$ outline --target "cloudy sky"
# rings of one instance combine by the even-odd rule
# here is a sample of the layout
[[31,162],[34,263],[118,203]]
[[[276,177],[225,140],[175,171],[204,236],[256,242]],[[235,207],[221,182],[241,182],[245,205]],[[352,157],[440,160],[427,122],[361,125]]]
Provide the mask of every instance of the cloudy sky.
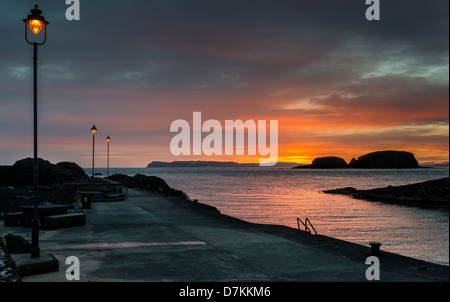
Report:
[[381,21],[367,21],[365,0],[144,0],[80,0],[80,21],[67,21],[65,0],[1,0],[0,5],[0,27],[3,33],[0,45],[0,165],[9,165],[20,159],[33,156],[32,46],[25,42],[23,20],[36,2],[49,22],[47,42],[38,51],[39,156],[52,162],[73,161],[84,167],[90,167],[92,156],[92,125],[96,124],[96,166],[106,166],[106,137],[111,136],[111,167],[143,167],[152,161],[195,160],[233,160],[243,162],[257,162],[258,156],[172,156],[170,143],[175,134],[170,132],[170,124],[179,118],[192,123],[193,112],[201,112],[203,120],[278,120],[279,160],[309,163],[315,157],[333,155],[348,160],[376,150],[402,150],[413,152],[420,162],[448,161],[449,143],[449,2],[445,0],[381,0]]

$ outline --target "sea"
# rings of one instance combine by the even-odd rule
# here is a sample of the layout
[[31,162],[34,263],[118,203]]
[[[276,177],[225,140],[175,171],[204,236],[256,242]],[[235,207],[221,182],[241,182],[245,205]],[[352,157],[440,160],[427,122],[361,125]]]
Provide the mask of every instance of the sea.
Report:
[[[109,175],[122,174],[132,176],[139,174],[158,176],[166,181],[169,186],[182,191],[202,203],[216,207],[221,213],[254,223],[283,225],[294,228],[298,228],[297,217],[304,221],[307,217],[318,234],[336,238],[367,246],[372,241],[382,242],[381,249],[387,251],[439,264],[449,265],[449,215],[447,211],[420,208],[354,199],[347,196],[323,193],[324,190],[348,187],[359,189],[366,189],[410,184],[449,176],[449,167],[410,169],[297,169],[266,167],[202,167],[174,168],[109,168]],[[94,172],[106,175],[106,169],[98,168]],[[87,174],[91,174],[92,170],[86,169]]]

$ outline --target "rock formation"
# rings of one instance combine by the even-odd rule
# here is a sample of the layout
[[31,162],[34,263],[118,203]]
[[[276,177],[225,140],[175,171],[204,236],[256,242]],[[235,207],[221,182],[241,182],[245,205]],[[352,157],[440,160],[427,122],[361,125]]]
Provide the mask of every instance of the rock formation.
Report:
[[316,168],[320,169],[321,168],[347,168],[347,162],[343,159],[339,157],[331,156],[327,156],[329,157],[323,157],[314,159],[311,166],[312,168]]
[[[76,179],[88,177],[82,168],[77,165],[77,164],[69,162],[62,162],[55,165],[46,160],[38,159],[38,184],[41,186],[46,186],[58,184],[65,182],[70,182]],[[24,187],[33,185],[33,158],[28,158],[17,161],[13,166],[4,166],[0,167],[0,186]]]
[[172,188],[162,179],[158,177],[154,176],[148,176],[140,174],[131,177],[126,175],[120,174],[115,174],[106,178],[114,181],[121,183],[121,184],[130,188],[138,188],[145,189],[158,192],[180,197],[184,197],[184,193],[181,191]]
[[311,165],[305,165],[294,167],[294,169],[306,168],[315,169],[339,169],[343,168],[380,169],[395,169],[416,168],[420,168],[418,162],[412,153],[404,151],[394,151],[388,150],[386,151],[377,151],[362,156],[357,159],[353,158],[348,165],[345,160],[341,158],[333,156],[322,157],[314,159]]
[[[61,190],[63,183],[80,182],[88,178],[83,169],[74,163],[68,162],[62,162],[55,165],[43,159],[38,159],[38,185],[39,191],[38,198],[38,202],[65,204],[75,202],[75,191]],[[28,158],[17,161],[13,166],[0,166],[0,213],[14,212],[18,210],[20,206],[33,204],[35,195],[33,185],[33,159]]]
[[401,168],[419,168],[418,162],[413,154],[409,152],[403,151],[389,151],[380,151],[374,152],[361,156],[357,160],[353,159],[349,164],[349,168],[358,168],[381,169],[392,168],[396,169]]
[[443,179],[432,180],[420,183],[400,186],[390,186],[382,188],[364,190],[360,190],[350,187],[324,191],[324,193],[335,194],[340,194],[350,196],[354,198],[372,201],[379,201],[426,208],[440,208],[448,211],[449,205],[449,178],[441,178]]
[[316,158],[313,160],[311,165],[305,165],[294,167],[294,169],[302,169],[300,168],[307,169],[337,169],[346,168],[348,167],[347,162],[343,159],[339,157],[331,156],[326,156],[328,157],[324,157]]

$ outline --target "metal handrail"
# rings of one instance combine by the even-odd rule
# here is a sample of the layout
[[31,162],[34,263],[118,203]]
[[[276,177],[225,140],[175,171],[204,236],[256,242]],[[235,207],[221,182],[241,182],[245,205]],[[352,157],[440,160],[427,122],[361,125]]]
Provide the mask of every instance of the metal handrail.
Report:
[[306,223],[310,223],[309,224],[313,230],[315,235],[317,235],[317,232],[312,224],[308,218],[306,218],[305,221]]
[[309,233],[307,232],[311,233],[311,231],[305,223],[299,218],[297,218],[298,231],[299,230],[300,232],[300,226],[299,222],[302,223],[302,224],[305,228],[305,233]]
[[297,218],[297,223],[299,231],[300,229],[300,221],[305,228],[305,233],[309,233],[312,234],[312,232],[310,228],[308,226],[308,222],[314,232],[314,235],[317,235],[317,232],[312,224],[308,218],[305,219],[305,222],[304,222],[299,218]]

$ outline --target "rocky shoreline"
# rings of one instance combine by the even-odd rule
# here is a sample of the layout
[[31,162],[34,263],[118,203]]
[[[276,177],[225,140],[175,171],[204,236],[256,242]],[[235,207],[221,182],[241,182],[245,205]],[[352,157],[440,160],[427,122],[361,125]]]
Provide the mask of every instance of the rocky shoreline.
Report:
[[388,203],[432,209],[441,209],[447,211],[449,210],[449,177],[433,180],[418,183],[400,186],[391,186],[367,190],[358,190],[352,187],[349,187],[323,191],[324,193],[333,194],[340,194],[349,196],[356,199],[361,199],[369,201],[376,201]]

